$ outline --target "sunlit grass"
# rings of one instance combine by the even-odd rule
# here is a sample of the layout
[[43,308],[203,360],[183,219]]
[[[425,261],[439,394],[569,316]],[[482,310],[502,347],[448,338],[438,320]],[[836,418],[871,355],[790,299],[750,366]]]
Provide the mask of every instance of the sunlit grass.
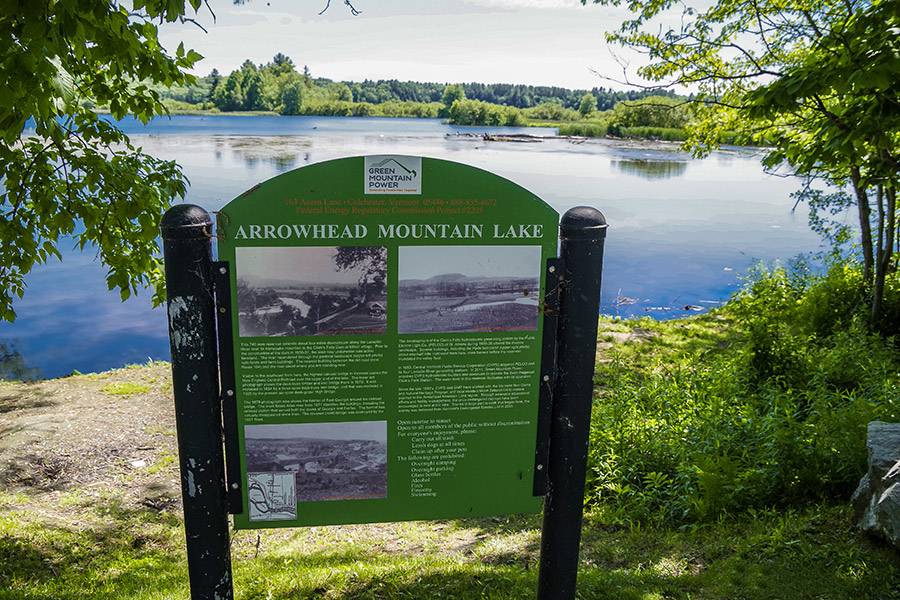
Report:
[[[801,511],[760,511],[748,518],[732,519],[685,529],[607,527],[596,513],[586,517],[578,597],[594,599],[700,598],[797,599],[900,598],[900,560],[892,550],[872,544],[851,531],[849,509],[821,504]],[[236,598],[242,599],[270,598],[274,600],[303,598],[360,599],[486,598],[508,600],[533,597],[537,583],[538,516],[510,519],[300,529],[262,532],[257,555],[255,532],[238,532],[233,547]],[[176,515],[128,507],[111,493],[71,509],[81,511],[75,523],[53,523],[30,511],[0,512],[0,598],[23,600],[126,598],[138,600],[188,599],[183,530]]]
[[147,384],[135,382],[112,382],[103,386],[100,391],[106,394],[121,396],[127,396],[141,394],[149,392],[151,388]]

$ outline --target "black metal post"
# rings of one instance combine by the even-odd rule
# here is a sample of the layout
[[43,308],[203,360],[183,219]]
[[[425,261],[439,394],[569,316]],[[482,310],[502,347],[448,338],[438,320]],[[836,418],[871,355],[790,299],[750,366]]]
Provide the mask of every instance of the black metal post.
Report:
[[549,463],[549,490],[545,500],[541,547],[538,593],[538,600],[571,600],[575,598],[590,422],[599,310],[603,252],[607,226],[604,216],[596,209],[588,207],[575,207],[565,213],[560,223],[561,255],[563,270],[558,337],[557,376],[551,428]]
[[163,218],[161,228],[164,250],[169,326],[176,419],[189,574],[192,600],[231,600],[233,595],[223,456],[222,422],[220,409],[215,325],[216,321],[211,268],[212,223],[209,214],[202,208],[191,205],[177,205],[168,210]]

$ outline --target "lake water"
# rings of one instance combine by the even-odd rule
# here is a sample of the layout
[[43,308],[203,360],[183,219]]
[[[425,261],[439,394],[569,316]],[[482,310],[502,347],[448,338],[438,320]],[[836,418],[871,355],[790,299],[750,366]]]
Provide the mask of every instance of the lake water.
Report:
[[505,304],[521,304],[535,306],[539,306],[539,302],[536,298],[524,297],[520,297],[513,300],[509,300],[490,302],[486,302],[470,304],[465,304],[452,309],[455,311],[462,312],[466,312],[489,306],[497,306]]
[[[181,163],[191,183],[187,200],[215,211],[244,190],[283,171],[342,156],[391,153],[422,155],[458,161],[493,171],[532,190],[562,212],[576,205],[593,205],[604,212],[610,225],[606,246],[602,313],[670,318],[717,305],[738,289],[741,275],[757,260],[785,259],[819,249],[819,239],[808,229],[806,208],[793,212],[789,194],[797,188],[797,181],[766,175],[753,151],[736,149],[719,152],[701,161],[671,148],[605,141],[546,140],[539,143],[486,142],[476,135],[485,132],[552,134],[553,130],[447,126],[436,120],[355,118],[236,116],[178,116],[144,125],[126,120],[122,126],[146,152]],[[105,288],[104,270],[91,252],[65,251],[64,260],[40,267],[28,276],[26,297],[16,303],[17,322],[0,324],[0,343],[14,343],[27,365],[46,377],[108,369],[126,364],[169,357],[165,312],[151,309],[147,293],[123,303]]]

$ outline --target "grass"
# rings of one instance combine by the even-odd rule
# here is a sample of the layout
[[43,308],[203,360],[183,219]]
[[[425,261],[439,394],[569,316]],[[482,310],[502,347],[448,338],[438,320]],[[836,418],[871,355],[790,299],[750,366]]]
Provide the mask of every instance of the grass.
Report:
[[597,138],[607,137],[609,131],[607,122],[602,121],[585,121],[581,122],[563,122],[558,125],[559,134],[565,136],[592,137],[599,137]]
[[[631,343],[608,345],[596,374],[596,401],[593,409],[586,499],[610,523],[690,524],[772,507],[789,509],[817,502],[847,502],[866,468],[866,425],[872,420],[900,421],[900,355],[894,338],[877,335],[865,326],[866,311],[857,265],[834,264],[824,275],[814,275],[798,263],[793,269],[760,270],[727,305],[703,317],[656,323],[648,319],[614,324],[640,332]],[[888,297],[889,314],[900,314],[900,294]],[[605,337],[624,336],[623,332],[603,332]]]
[[147,473],[152,475],[163,472],[170,466],[175,464],[177,459],[176,455],[167,453],[159,456],[157,460],[147,468]]
[[608,121],[603,119],[588,118],[577,121],[564,121],[530,120],[527,125],[533,127],[549,127],[558,129],[559,135],[564,136],[586,137],[591,138],[602,138],[606,137],[630,139],[660,141],[684,141],[687,136],[685,130],[676,128],[648,127],[624,127],[612,126]]
[[598,343],[613,342],[621,339],[620,334],[628,334],[635,343],[622,343],[610,348],[598,364],[595,377],[598,392],[603,393],[605,389],[604,376],[608,369],[615,368],[614,362],[626,364],[629,370],[639,373],[650,373],[662,363],[681,361],[686,358],[696,360],[711,352],[717,352],[728,348],[740,341],[743,335],[732,316],[724,312],[714,312],[694,317],[664,321],[658,321],[650,317],[624,320],[612,317],[601,317],[598,336]]
[[174,436],[176,435],[176,431],[174,428],[156,425],[145,427],[144,431],[149,435]]
[[[584,523],[578,598],[594,600],[844,600],[900,600],[900,553],[858,533],[845,496],[720,511],[701,519],[680,521],[639,517],[640,498],[627,501],[591,497]],[[539,515],[482,519],[234,532],[232,550],[236,597],[242,600],[265,599],[380,600],[435,598],[511,600],[535,596],[540,536]],[[142,482],[149,489],[165,481],[176,486],[176,460],[170,446],[141,471],[128,469],[112,479],[50,491],[0,491],[0,600],[53,600],[117,598],[140,600],[188,599],[183,527],[179,505],[158,494],[149,505],[135,489]],[[596,373],[594,434],[612,427],[616,400],[629,404],[622,381],[648,385],[661,378],[659,392],[671,392],[669,375],[685,364],[700,371],[719,356],[746,351],[749,333],[732,311],[723,310],[693,318],[670,321],[603,319],[600,324],[600,359]],[[106,388],[136,378],[144,381],[151,373],[128,369],[105,374]],[[652,462],[652,441],[632,440],[632,452],[647,448],[648,456],[633,455],[624,465]],[[146,432],[171,445],[172,429],[148,424]],[[644,412],[632,424],[664,425],[661,413]],[[594,454],[589,490],[600,490],[597,476],[602,467]],[[651,486],[640,493],[656,494]]]
[[111,382],[101,387],[101,392],[111,395],[128,396],[147,393],[151,389],[149,385],[135,382]]
[[576,121],[558,121],[535,119],[529,119],[527,123],[528,127],[537,127],[556,128],[561,136],[592,137],[599,138],[606,137],[608,130],[608,124],[605,120],[587,119]]
[[[862,539],[848,528],[851,517],[846,507],[818,505],[799,511],[756,513],[745,519],[727,520],[683,530],[608,527],[593,513],[586,518],[579,585],[579,598],[637,600],[739,598],[749,600],[781,598],[790,599],[900,598],[900,567],[895,553]],[[346,599],[467,598],[516,599],[533,597],[535,591],[539,519],[532,516],[497,519],[262,531],[258,546],[255,532],[239,532],[233,541],[235,589],[237,599],[268,598],[275,600],[301,598]],[[21,507],[0,513],[0,599],[26,600],[123,598],[153,600],[188,598],[181,520],[171,513],[131,508],[114,494],[102,494],[89,504],[65,502],[72,519],[66,523],[44,521],[40,512]]]

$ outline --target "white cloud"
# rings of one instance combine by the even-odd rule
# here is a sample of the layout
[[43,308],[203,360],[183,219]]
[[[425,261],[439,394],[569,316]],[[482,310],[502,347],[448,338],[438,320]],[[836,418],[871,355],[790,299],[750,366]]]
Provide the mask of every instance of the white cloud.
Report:
[[463,0],[467,4],[495,8],[507,8],[511,9],[520,8],[547,9],[570,8],[582,5],[580,0]]
[[591,72],[592,68],[608,76],[621,77],[621,67],[614,61],[602,32],[616,28],[628,15],[627,9],[592,4],[583,8],[578,0],[434,0],[428,3],[400,0],[356,0],[356,6],[365,12],[354,18],[336,1],[327,15],[317,16],[316,3],[273,0],[245,5],[218,7],[218,19],[208,27],[209,33],[179,24],[163,24],[160,35],[166,47],[174,50],[180,41],[207,57],[197,65],[196,73],[205,75],[214,67],[226,74],[248,58],[256,63],[267,62],[277,51],[289,55],[297,65],[308,65],[315,75],[341,80],[392,78],[442,82],[450,81],[558,85],[576,89],[611,85]]

